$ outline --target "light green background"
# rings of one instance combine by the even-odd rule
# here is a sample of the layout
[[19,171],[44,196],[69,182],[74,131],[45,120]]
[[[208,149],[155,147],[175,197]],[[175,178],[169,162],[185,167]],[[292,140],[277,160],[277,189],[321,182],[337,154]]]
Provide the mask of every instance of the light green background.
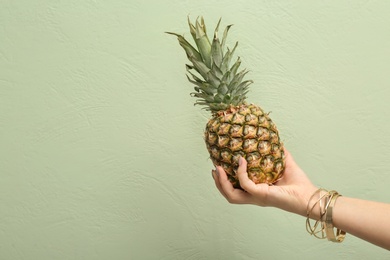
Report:
[[194,105],[189,93],[193,90],[185,77],[185,55],[174,37],[167,35],[163,31],[175,31],[189,36],[186,19],[203,15],[211,32],[219,17],[223,17],[222,26],[233,23],[228,43],[231,47],[237,39],[240,43],[237,51],[254,82],[248,100],[260,105],[271,114],[279,128],[285,144],[316,185],[336,190],[345,195],[390,203],[390,125],[389,118],[390,76],[390,1],[226,1],[168,1],[122,0],[98,1],[1,0],[0,17],[0,259],[167,259],[389,259],[389,252],[348,235],[344,244],[334,244],[311,237],[305,232],[305,218],[270,208],[230,205],[218,193],[210,174],[212,167],[202,139],[203,129],[209,115]]

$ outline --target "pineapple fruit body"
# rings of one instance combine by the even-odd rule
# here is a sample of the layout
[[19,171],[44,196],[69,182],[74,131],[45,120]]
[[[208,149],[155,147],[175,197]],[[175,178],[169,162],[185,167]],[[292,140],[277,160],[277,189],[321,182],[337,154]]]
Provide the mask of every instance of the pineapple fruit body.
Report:
[[259,107],[253,104],[243,104],[214,114],[207,124],[204,135],[206,145],[212,161],[215,166],[222,166],[227,174],[231,182],[235,188],[240,188],[239,182],[236,174],[239,157],[243,157],[248,161],[247,168],[248,176],[254,183],[263,183],[272,184],[281,178],[284,167],[284,157],[283,144],[281,143],[278,131],[275,125],[267,114]]
[[246,158],[248,163],[247,172],[250,179],[256,183],[272,184],[278,181],[282,176],[285,165],[283,145],[280,139],[278,131],[268,114],[263,112],[261,108],[253,104],[247,104],[246,99],[248,87],[253,81],[243,79],[247,73],[245,69],[239,70],[241,62],[239,56],[233,66],[229,66],[238,43],[231,49],[224,50],[227,35],[231,25],[226,27],[221,42],[218,35],[219,21],[216,27],[212,41],[208,38],[203,18],[199,18],[194,25],[188,20],[191,34],[196,44],[196,48],[192,45],[181,35],[169,32],[177,37],[180,45],[184,49],[191,64],[186,65],[188,80],[195,85],[192,96],[197,98],[196,105],[201,105],[213,115],[206,126],[204,137],[212,162],[216,166],[222,166],[228,175],[229,179],[235,188],[241,188],[236,174],[239,156]]

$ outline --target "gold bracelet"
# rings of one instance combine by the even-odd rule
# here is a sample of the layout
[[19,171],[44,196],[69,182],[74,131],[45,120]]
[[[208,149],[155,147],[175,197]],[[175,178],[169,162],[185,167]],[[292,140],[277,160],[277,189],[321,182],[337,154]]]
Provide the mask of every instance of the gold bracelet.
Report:
[[[343,241],[347,233],[337,228],[335,237],[333,230],[334,229],[332,217],[333,209],[336,199],[340,196],[342,196],[335,191],[328,191],[324,189],[320,188],[313,194],[309,200],[307,207],[306,229],[309,234],[314,236],[317,238],[322,239],[326,238],[330,241],[339,243]],[[320,214],[319,219],[315,221],[314,225],[312,225],[310,219],[312,212],[316,207],[319,204]],[[319,198],[311,205],[312,201],[317,194],[319,194]]]
[[[325,201],[325,205],[323,205],[323,199],[327,200],[326,199],[328,192],[327,190],[320,188],[313,194],[309,200],[307,207],[306,229],[309,234],[314,236],[317,238],[322,239],[326,238],[325,228],[323,218],[326,212],[325,209],[326,209],[328,205],[327,201]],[[320,213],[320,218],[312,224],[310,220],[311,214],[314,209],[319,203]],[[319,199],[314,202],[310,207],[310,203],[316,195],[318,193],[319,195]]]
[[336,200],[340,195],[336,192],[334,192],[329,204],[329,205],[326,211],[325,222],[325,226],[326,236],[329,241],[340,243],[343,241],[346,235],[346,232],[337,228],[336,229],[336,236],[334,233],[334,229],[332,216],[333,212],[333,208],[335,204]]

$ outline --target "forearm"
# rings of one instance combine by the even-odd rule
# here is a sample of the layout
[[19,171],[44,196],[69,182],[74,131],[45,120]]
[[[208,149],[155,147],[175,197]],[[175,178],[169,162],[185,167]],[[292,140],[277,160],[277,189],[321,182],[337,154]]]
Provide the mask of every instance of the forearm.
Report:
[[337,200],[333,212],[333,220],[334,226],[350,234],[382,247],[390,251],[390,204],[369,201],[341,196]]

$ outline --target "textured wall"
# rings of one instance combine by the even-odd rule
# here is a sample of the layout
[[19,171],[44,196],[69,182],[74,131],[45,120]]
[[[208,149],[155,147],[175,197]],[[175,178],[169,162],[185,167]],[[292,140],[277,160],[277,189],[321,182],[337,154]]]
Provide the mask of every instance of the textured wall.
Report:
[[187,33],[186,15],[204,15],[211,32],[219,17],[223,16],[223,25],[233,23],[228,43],[241,42],[237,51],[255,82],[252,86],[249,99],[271,112],[286,145],[315,183],[329,189],[336,189],[344,195],[389,202],[390,134],[389,110],[390,84],[389,72],[390,56],[390,1],[178,1],[117,0],[98,1],[1,0],[0,16],[0,259],[286,259],[388,259],[389,252],[350,236],[340,245],[314,239],[306,233],[303,218],[276,209],[229,205],[217,192],[210,175],[211,166],[202,138],[202,131],[209,115],[191,104],[195,101],[188,94],[192,90],[185,77],[185,56],[174,37],[165,35],[164,30]]

